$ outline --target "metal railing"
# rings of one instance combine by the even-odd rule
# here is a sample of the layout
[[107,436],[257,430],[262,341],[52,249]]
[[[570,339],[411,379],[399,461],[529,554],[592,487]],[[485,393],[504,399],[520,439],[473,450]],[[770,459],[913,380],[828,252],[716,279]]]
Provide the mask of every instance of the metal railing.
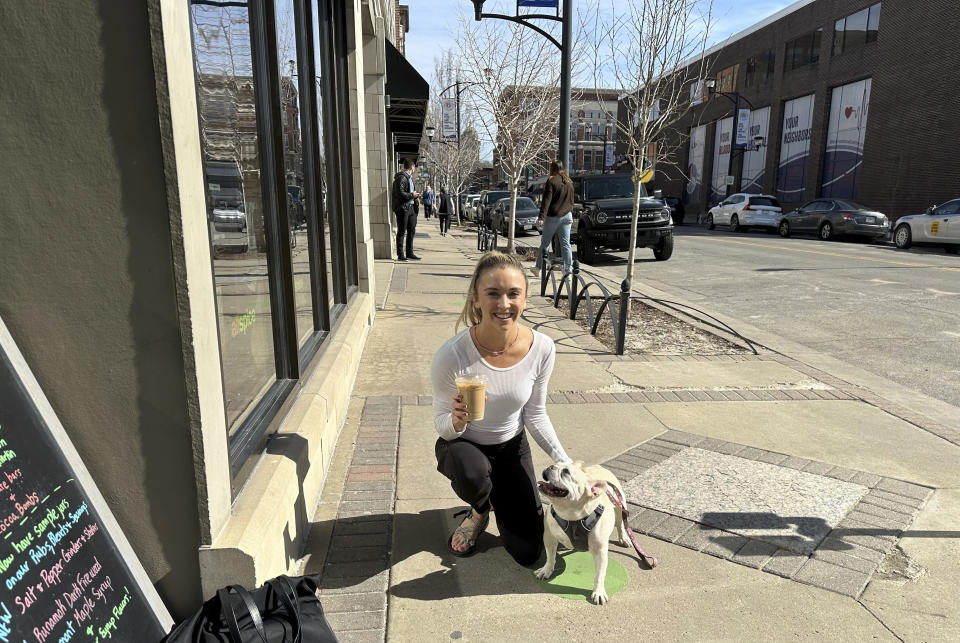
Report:
[[[540,296],[552,298],[553,307],[558,308],[564,292],[568,303],[568,318],[575,321],[581,302],[586,304],[587,320],[591,322],[590,333],[595,336],[604,313],[608,313],[615,340],[615,353],[622,356],[625,352],[626,332],[630,301],[651,301],[663,306],[673,308],[703,323],[725,331],[743,341],[754,354],[758,354],[757,346],[729,325],[706,312],[684,303],[641,295],[632,295],[630,282],[626,279],[621,282],[619,292],[612,292],[600,282],[597,275],[581,269],[578,261],[574,259],[572,272],[561,274],[558,282],[554,267],[559,266],[554,255],[546,254],[540,272]],[[594,300],[599,300],[598,307],[594,306]],[[599,294],[590,294],[595,289]],[[692,311],[695,315],[684,311]]]
[[477,249],[482,252],[490,251],[498,249],[498,232],[494,229],[486,228],[482,222],[477,222]]

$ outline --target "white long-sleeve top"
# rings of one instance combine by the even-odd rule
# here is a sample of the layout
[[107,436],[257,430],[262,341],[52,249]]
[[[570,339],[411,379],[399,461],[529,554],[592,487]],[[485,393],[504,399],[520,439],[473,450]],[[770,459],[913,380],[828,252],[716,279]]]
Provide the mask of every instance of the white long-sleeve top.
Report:
[[[436,428],[441,437],[447,440],[462,438],[478,444],[498,444],[506,442],[520,433],[525,426],[539,446],[556,462],[570,462],[569,458],[560,443],[546,410],[547,391],[555,360],[556,351],[554,341],[548,336],[533,329],[533,343],[527,354],[515,365],[505,368],[494,367],[485,361],[472,341],[468,328],[448,340],[435,354],[432,365],[433,402]],[[470,421],[462,433],[454,431],[452,416],[452,397],[457,394],[456,373],[465,370],[485,374],[487,378],[485,413],[482,420]]]

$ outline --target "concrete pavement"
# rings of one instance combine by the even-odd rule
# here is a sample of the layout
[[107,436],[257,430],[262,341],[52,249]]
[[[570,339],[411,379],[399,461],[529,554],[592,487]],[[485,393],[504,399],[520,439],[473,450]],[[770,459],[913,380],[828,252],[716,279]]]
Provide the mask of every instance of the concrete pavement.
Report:
[[[640,636],[657,640],[958,640],[956,543],[960,535],[960,452],[955,436],[957,416],[941,405],[934,417],[885,401],[885,382],[857,380],[860,373],[825,356],[765,350],[758,356],[616,357],[537,296],[528,299],[527,322],[554,338],[559,348],[548,410],[569,455],[591,463],[606,463],[625,484],[642,545],[661,560],[656,570],[641,570],[632,551],[611,545],[611,576],[623,574],[627,585],[600,608],[585,601],[590,591],[576,588],[576,555],[547,585],[513,562],[500,546],[494,518],[474,558],[459,559],[447,554],[445,540],[455,525],[451,513],[462,506],[435,467],[430,365],[434,351],[451,336],[477,254],[474,236],[457,228],[445,239],[425,220],[416,239],[421,262],[377,263],[379,313],[365,348],[348,418],[339,439],[302,569],[322,575],[323,605],[342,641],[546,640],[561,637],[578,641]],[[768,348],[776,338],[754,336],[734,319],[725,320]],[[546,456],[534,447],[536,467],[548,465]]]

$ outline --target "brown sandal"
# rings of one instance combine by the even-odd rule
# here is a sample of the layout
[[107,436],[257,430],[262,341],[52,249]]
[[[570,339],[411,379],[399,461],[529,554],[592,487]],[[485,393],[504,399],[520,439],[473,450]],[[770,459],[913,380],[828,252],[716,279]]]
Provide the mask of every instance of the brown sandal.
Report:
[[[473,526],[467,526],[462,523],[451,533],[448,539],[448,548],[456,557],[467,557],[473,555],[476,551],[477,544],[480,534],[484,532],[488,525],[489,521],[489,511],[482,521],[478,522],[473,513],[473,509],[469,507],[454,514],[454,519],[467,513],[472,525]],[[466,541],[468,545],[467,549],[463,551],[459,551],[453,547],[452,541],[453,537],[459,533]]]

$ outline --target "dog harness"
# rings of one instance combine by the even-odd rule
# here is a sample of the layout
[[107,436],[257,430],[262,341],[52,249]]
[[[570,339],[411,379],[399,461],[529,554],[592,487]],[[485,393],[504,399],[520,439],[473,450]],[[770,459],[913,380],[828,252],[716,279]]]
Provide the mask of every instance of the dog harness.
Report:
[[556,513],[555,508],[551,505],[551,515],[570,540],[574,550],[581,551],[588,550],[588,535],[596,525],[603,513],[604,509],[604,504],[598,504],[596,509],[585,517],[578,520],[566,520],[562,518]]

